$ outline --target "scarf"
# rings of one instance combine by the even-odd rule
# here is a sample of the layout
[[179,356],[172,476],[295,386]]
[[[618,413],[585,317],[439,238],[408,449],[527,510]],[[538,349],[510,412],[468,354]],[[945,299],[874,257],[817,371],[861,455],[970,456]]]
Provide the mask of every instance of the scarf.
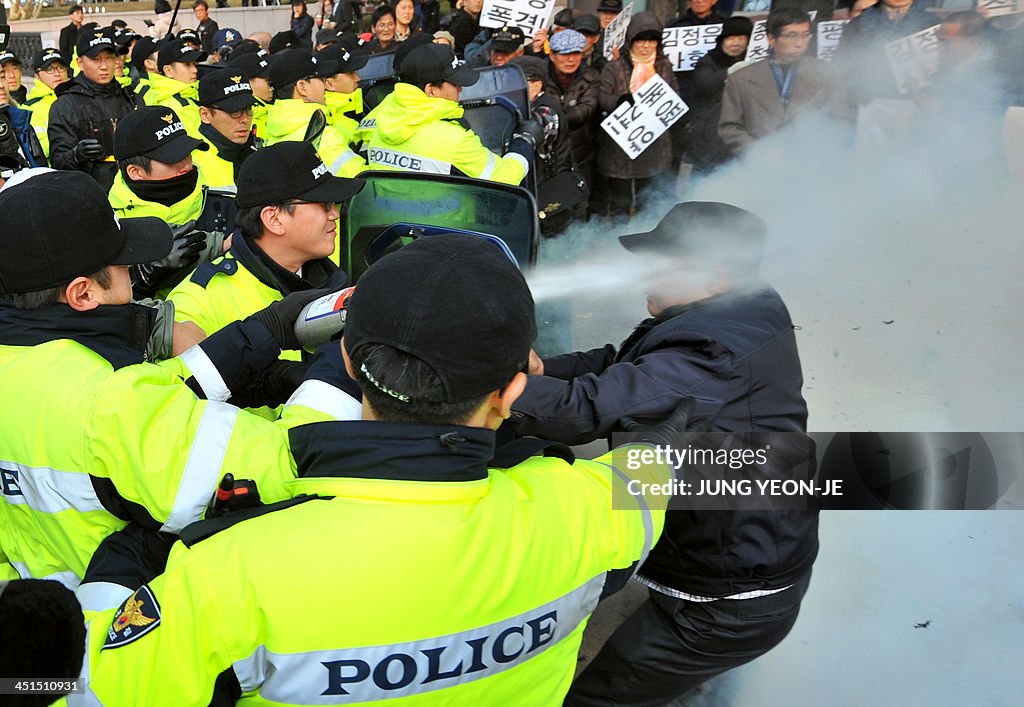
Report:
[[216,149],[220,158],[233,164],[233,176],[237,180],[238,172],[245,159],[254,152],[254,133],[250,131],[250,136],[246,143],[240,145],[230,141],[209,124],[203,123],[199,129],[200,134]]
[[630,50],[630,59],[633,65],[632,73],[630,78],[629,87],[630,93],[635,94],[655,73],[655,68],[654,66],[657,56],[656,52],[647,62],[641,59]]
[[198,180],[198,171],[194,168],[184,175],[164,180],[131,180],[124,171],[122,174],[130,190],[143,200],[158,203],[166,207],[170,207],[188,197],[196,188]]

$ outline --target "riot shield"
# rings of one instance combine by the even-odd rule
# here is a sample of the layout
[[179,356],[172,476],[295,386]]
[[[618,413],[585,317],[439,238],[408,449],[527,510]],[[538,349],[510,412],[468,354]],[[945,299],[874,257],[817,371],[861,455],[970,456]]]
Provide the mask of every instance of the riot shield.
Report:
[[391,171],[370,171],[360,175],[367,185],[350,200],[343,216],[341,261],[353,281],[357,280],[372,262],[416,238],[455,232],[499,239],[522,268],[535,263],[539,231],[536,202],[528,190],[495,182],[460,177]]

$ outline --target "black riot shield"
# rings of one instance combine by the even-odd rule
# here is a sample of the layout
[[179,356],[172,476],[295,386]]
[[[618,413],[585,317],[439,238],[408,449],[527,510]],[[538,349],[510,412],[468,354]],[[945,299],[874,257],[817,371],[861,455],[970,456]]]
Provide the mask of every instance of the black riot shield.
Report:
[[536,203],[533,196],[523,188],[470,178],[394,171],[370,171],[360,175],[367,185],[350,200],[343,216],[342,235],[342,264],[354,282],[377,259],[416,238],[448,233],[464,233],[496,240],[524,268],[535,263],[539,231]]

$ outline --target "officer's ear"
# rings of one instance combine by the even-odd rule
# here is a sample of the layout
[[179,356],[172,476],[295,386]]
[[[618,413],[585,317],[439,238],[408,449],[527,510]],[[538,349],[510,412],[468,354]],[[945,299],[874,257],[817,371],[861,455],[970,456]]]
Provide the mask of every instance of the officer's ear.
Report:
[[349,376],[355,381],[355,375],[353,366],[345,345],[344,338],[341,339],[341,350],[345,368]]
[[207,124],[212,124],[212,111],[208,107],[204,106],[199,106],[199,114],[202,123]]
[[125,172],[128,178],[134,181],[144,180],[149,176],[149,172],[148,172],[138,165],[134,164],[130,164],[125,167]]
[[102,288],[98,281],[90,277],[78,276],[65,287],[64,294],[64,300],[73,310],[81,312],[90,311],[98,307],[101,303],[97,297],[97,291]]
[[524,391],[527,383],[527,378],[526,374],[522,372],[518,372],[506,386],[499,390],[492,393],[494,406],[499,413],[502,419],[507,419],[511,414],[511,408]]

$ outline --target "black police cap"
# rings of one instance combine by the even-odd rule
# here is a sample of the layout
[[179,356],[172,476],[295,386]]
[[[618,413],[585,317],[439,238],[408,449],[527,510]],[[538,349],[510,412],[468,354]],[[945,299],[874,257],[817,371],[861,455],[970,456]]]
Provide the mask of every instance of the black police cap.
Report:
[[162,106],[144,106],[128,114],[119,120],[114,135],[114,156],[118,161],[138,156],[144,156],[161,163],[174,164],[181,161],[196,149],[205,150],[210,149],[208,144],[187,134],[183,124],[174,111]]
[[199,81],[197,103],[201,106],[213,107],[228,112],[237,112],[251,106],[256,102],[248,77],[242,70],[230,67],[213,71],[203,76]]

